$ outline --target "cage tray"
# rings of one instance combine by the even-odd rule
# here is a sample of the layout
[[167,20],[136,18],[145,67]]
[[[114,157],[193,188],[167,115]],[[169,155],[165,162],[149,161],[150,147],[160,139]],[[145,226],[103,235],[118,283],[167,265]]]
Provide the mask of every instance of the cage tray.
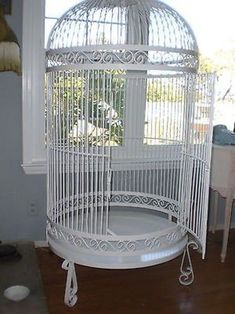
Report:
[[187,242],[187,235],[184,234],[179,226],[165,218],[161,217],[152,210],[121,208],[110,211],[109,220],[109,233],[106,235],[83,233],[51,223],[48,235],[49,245],[54,252],[63,258],[82,265],[100,268],[120,269],[127,268],[136,268],[150,266],[171,260],[181,254]]

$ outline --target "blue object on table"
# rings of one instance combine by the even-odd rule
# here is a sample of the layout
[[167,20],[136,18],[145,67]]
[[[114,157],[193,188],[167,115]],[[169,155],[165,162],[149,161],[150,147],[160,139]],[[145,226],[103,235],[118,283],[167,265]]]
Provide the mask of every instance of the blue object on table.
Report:
[[219,145],[235,145],[235,133],[227,129],[228,128],[224,125],[217,125],[213,127],[213,143]]

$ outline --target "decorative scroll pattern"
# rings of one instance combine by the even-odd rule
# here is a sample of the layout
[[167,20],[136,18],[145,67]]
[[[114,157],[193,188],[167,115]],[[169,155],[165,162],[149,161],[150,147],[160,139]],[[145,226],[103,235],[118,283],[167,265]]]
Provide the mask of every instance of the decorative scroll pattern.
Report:
[[168,233],[162,235],[158,235],[142,238],[139,235],[139,239],[134,240],[127,237],[124,239],[118,239],[111,236],[103,236],[103,238],[95,239],[88,236],[80,236],[71,232],[73,231],[68,232],[56,225],[51,226],[50,221],[48,224],[48,234],[55,239],[61,240],[67,242],[72,245],[76,247],[87,249],[91,250],[95,252],[110,252],[115,254],[126,253],[148,250],[155,250],[159,248],[163,248],[178,242],[184,234],[182,230],[177,226]]
[[57,203],[57,207],[54,211],[53,209],[48,212],[49,216],[53,221],[53,216],[54,214],[60,216],[63,214],[70,212],[73,212],[74,210],[78,210],[86,208],[90,208],[95,204],[97,204],[97,206],[102,206],[102,205],[107,203],[108,202],[108,198],[107,194],[103,194],[93,193],[91,194],[84,194],[79,197],[74,196],[69,199],[65,199]]
[[78,290],[78,286],[75,268],[73,263],[67,260],[65,260],[62,264],[62,268],[67,271],[67,276],[65,292],[64,299],[65,304],[71,307],[75,305],[78,299],[76,294]]
[[158,196],[149,195],[145,194],[131,194],[125,193],[121,194],[121,192],[116,194],[111,195],[111,197],[108,201],[108,194],[85,194],[78,197],[63,200],[57,203],[57,207],[55,211],[51,210],[48,214],[53,223],[56,220],[52,218],[57,214],[59,216],[69,212],[74,212],[74,210],[78,210],[86,208],[91,208],[95,202],[98,207],[109,202],[113,205],[118,204],[118,205],[127,206],[125,205],[135,206],[135,205],[139,207],[140,205],[144,208],[154,208],[163,210],[165,212],[169,213],[175,217],[178,217],[179,209],[179,205],[173,201],[162,198]]
[[147,51],[137,50],[103,50],[85,51],[79,50],[81,51],[61,52],[54,52],[48,51],[47,55],[48,65],[49,69],[51,67],[70,65],[87,64],[131,64],[142,65],[140,64],[162,65],[184,67],[195,69],[198,67],[198,56],[193,54],[188,53],[181,51],[171,51],[151,50]]
[[122,203],[124,207],[126,204],[143,205],[144,208],[152,207],[164,209],[164,210],[169,212],[173,215],[175,216],[178,214],[179,210],[179,206],[175,203],[170,201],[171,200],[164,199],[158,196],[153,197],[152,195],[148,196],[147,194],[143,195],[138,195],[128,194],[124,193],[126,194],[115,194],[111,196],[111,198],[110,202],[115,203]]
[[194,280],[194,273],[192,265],[191,257],[190,256],[189,248],[191,245],[193,249],[196,250],[200,247],[198,245],[195,241],[191,241],[189,242],[188,242],[183,255],[180,270],[179,282],[183,285],[190,285]]

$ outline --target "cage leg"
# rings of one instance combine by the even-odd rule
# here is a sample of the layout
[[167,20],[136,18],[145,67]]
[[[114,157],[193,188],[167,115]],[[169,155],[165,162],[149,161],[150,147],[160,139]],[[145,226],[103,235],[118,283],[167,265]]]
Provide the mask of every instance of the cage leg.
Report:
[[70,307],[74,306],[76,304],[77,300],[78,299],[76,294],[78,290],[78,287],[76,273],[74,265],[74,263],[67,260],[65,260],[62,264],[62,268],[65,270],[67,270],[67,276],[65,292],[64,299],[64,303]]
[[195,250],[199,248],[197,243],[193,241],[189,241],[186,246],[184,251],[181,263],[180,270],[179,282],[183,285],[190,285],[194,280],[194,274],[191,259],[189,249],[190,245]]

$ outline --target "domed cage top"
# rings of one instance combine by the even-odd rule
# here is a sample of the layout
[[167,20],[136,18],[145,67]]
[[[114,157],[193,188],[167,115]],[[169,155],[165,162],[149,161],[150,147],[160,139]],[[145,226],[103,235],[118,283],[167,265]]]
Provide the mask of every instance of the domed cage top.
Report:
[[[193,237],[205,257],[207,220],[214,84],[214,74],[198,74],[198,48],[193,32],[185,20],[174,10],[159,0],[86,0],[78,4],[63,15],[54,26],[48,42],[46,83],[47,95],[48,206],[47,236],[51,249],[66,260],[64,267],[69,270],[66,292],[66,303],[73,306],[75,293],[69,292],[77,289],[70,289],[71,275],[75,276],[73,263],[104,268],[137,268],[165,262],[181,254],[190,243],[188,234]],[[188,271],[182,271],[183,278],[189,278]]]
[[47,54],[49,67],[74,66],[81,68],[90,66],[92,68],[103,69],[112,66],[112,68],[130,70],[134,68],[145,69],[197,72],[198,66],[198,49],[195,37],[189,25],[177,12],[167,5],[160,1],[150,0],[118,0],[102,1],[88,0],[80,3],[63,15],[51,32],[48,43],[48,52]]

